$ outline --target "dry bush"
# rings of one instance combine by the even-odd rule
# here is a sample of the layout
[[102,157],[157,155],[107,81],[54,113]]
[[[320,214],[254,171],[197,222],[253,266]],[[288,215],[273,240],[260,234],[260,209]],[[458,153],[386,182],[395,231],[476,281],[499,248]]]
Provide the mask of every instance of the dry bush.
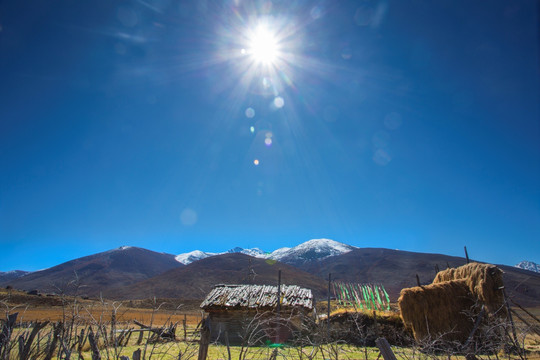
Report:
[[385,337],[391,345],[406,346],[411,344],[412,340],[412,333],[405,328],[402,320],[397,313],[393,313],[371,312],[371,313],[352,311],[338,311],[330,315],[330,326],[332,339],[335,341],[340,340],[344,340],[347,344],[351,344],[359,346],[376,346],[375,342],[378,337]]

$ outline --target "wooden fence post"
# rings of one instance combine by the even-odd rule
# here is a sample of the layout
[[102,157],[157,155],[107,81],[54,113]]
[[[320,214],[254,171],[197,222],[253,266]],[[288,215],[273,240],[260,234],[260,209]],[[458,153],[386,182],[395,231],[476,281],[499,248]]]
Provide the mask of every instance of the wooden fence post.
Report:
[[397,359],[392,350],[388,341],[383,337],[380,338],[376,339],[376,344],[379,349],[382,356],[383,356],[384,360],[397,360]]
[[0,356],[5,349],[4,357],[9,358],[9,351],[10,349],[8,345],[10,340],[14,325],[15,325],[18,314],[18,312],[7,316],[7,322],[3,325],[2,330],[0,334]]
[[91,347],[92,355],[92,360],[101,360],[101,358],[99,350],[98,345],[94,336],[94,334],[92,328],[92,327],[89,328],[88,339]]
[[53,325],[53,334],[52,339],[46,348],[44,360],[51,360],[56,347],[61,330],[63,330],[63,322],[58,322],[54,324]]
[[207,356],[210,339],[210,338],[209,318],[207,318],[203,320],[201,330],[200,343],[199,347],[198,360],[206,360]]
[[328,307],[327,312],[327,331],[328,341],[330,341],[330,323],[331,303],[331,273],[329,273],[328,278],[328,288],[327,307]]
[[19,338],[19,358],[22,360],[28,360],[30,357],[31,348],[35,338],[40,331],[50,322],[48,321],[45,322],[36,322],[30,334],[26,340],[26,342],[24,338]]

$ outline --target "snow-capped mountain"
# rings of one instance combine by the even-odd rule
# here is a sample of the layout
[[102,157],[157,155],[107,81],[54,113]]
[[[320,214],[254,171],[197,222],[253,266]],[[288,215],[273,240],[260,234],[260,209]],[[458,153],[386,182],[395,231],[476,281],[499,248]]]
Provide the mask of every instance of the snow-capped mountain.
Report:
[[175,258],[175,260],[185,265],[187,265],[193,262],[212,256],[217,255],[216,253],[212,253],[204,252],[199,250],[195,250],[190,252],[177,255]]
[[258,248],[246,249],[244,249],[240,247],[236,247],[234,248],[229,250],[225,253],[240,253],[259,258],[265,258],[267,257],[265,252]]
[[298,245],[292,248],[284,248],[278,249],[271,253],[268,258],[294,265],[299,265],[314,260],[321,260],[333,256],[341,255],[349,252],[356,248],[356,247],[328,239],[313,239]]
[[13,271],[4,272],[0,272],[0,283],[8,282],[15,279],[19,278],[25,275],[30,273],[29,271],[15,270],[11,270]]
[[536,263],[529,261],[522,261],[516,265],[515,266],[515,267],[531,271],[538,273],[540,273],[540,265]]
[[248,249],[244,249],[240,247],[236,247],[225,252],[218,253],[204,252],[199,250],[195,250],[187,253],[180,254],[175,257],[176,261],[177,261],[185,265],[187,265],[193,262],[212,256],[224,254],[229,253],[240,253],[259,258],[265,258],[267,257],[266,253],[258,248]]
[[195,250],[187,253],[180,254],[175,257],[176,261],[186,265],[191,263],[211,256],[229,253],[242,253],[250,256],[281,261],[290,264],[301,264],[313,260],[321,260],[329,257],[343,254],[355,249],[355,247],[332,240],[328,239],[313,239],[291,248],[286,247],[277,249],[269,254],[258,248],[246,249],[239,247],[233,248],[225,252],[217,253],[204,252],[199,250]]

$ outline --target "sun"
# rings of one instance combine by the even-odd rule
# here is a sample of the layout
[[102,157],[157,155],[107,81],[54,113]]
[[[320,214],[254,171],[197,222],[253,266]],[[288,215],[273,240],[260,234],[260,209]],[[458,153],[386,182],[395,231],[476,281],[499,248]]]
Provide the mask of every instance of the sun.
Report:
[[279,56],[279,43],[274,33],[267,27],[263,25],[259,25],[250,35],[248,38],[248,46],[246,53],[251,56],[254,61],[260,64],[271,65],[275,63]]

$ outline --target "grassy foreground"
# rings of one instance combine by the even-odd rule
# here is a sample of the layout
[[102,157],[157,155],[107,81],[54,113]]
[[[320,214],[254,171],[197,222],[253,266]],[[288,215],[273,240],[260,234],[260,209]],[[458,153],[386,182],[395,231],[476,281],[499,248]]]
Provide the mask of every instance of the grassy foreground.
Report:
[[[21,360],[20,352],[20,338],[27,341],[34,325],[40,322],[44,325],[31,344],[29,356],[22,360],[43,359],[52,337],[56,325],[63,324],[52,359],[70,359],[89,360],[93,357],[87,335],[91,329],[96,334],[101,360],[115,360],[127,357],[133,360],[133,352],[141,350],[141,359],[147,360],[152,359],[197,359],[199,348],[197,326],[201,319],[202,313],[187,303],[170,301],[170,306],[155,299],[147,304],[130,301],[125,303],[65,297],[29,296],[21,292],[0,290],[0,301],[6,316],[15,312],[19,313],[18,321],[12,333],[9,345],[11,351],[7,357],[3,357],[0,349],[0,360],[16,359]],[[282,348],[226,346],[214,344],[209,346],[207,359],[212,360],[244,360],[273,359],[324,360],[328,359],[371,360],[382,359],[379,350],[373,347],[358,347],[340,343],[303,347],[286,346]],[[540,359],[540,337],[534,333],[537,329],[522,323],[517,318],[517,325],[522,331],[523,346],[527,351],[523,354],[510,354],[502,352],[488,355],[477,355],[477,360],[503,360],[507,359],[532,360]],[[139,329],[133,321],[135,320],[153,327],[176,324],[176,341],[165,342],[152,340],[150,332],[134,332],[129,338],[123,337],[122,332],[128,329]],[[465,359],[464,357],[451,354],[426,354],[421,352],[417,346],[405,348],[392,347],[398,360],[457,359]],[[540,316],[540,309],[529,309],[536,317]],[[517,313],[526,316],[521,310]]]
[[[330,344],[316,347],[286,347],[276,350],[276,359],[301,360],[336,360],[340,359],[347,360],[383,360],[378,348],[372,347],[356,347],[343,344]],[[225,345],[210,345],[207,360],[226,360],[231,359],[260,360],[271,359],[275,350],[268,347],[256,347],[244,348],[237,346],[230,346],[229,351]],[[198,353],[198,344],[181,343],[170,343],[147,347],[144,359],[160,359],[167,360],[190,359],[197,359]],[[465,360],[465,356],[443,354],[437,355],[421,353],[418,348],[409,348],[391,347],[398,360],[426,360],[430,359],[451,360]],[[496,354],[476,356],[478,360],[485,360],[522,359],[518,354],[508,354],[502,353]],[[141,348],[141,355],[144,355],[144,347],[128,346],[117,355],[131,358],[134,351]],[[535,352],[526,353],[525,359],[534,360],[540,359],[540,352]],[[90,351],[83,354],[83,359],[92,359]],[[102,359],[109,359],[106,355],[102,353]],[[112,351],[110,359],[114,358]]]

